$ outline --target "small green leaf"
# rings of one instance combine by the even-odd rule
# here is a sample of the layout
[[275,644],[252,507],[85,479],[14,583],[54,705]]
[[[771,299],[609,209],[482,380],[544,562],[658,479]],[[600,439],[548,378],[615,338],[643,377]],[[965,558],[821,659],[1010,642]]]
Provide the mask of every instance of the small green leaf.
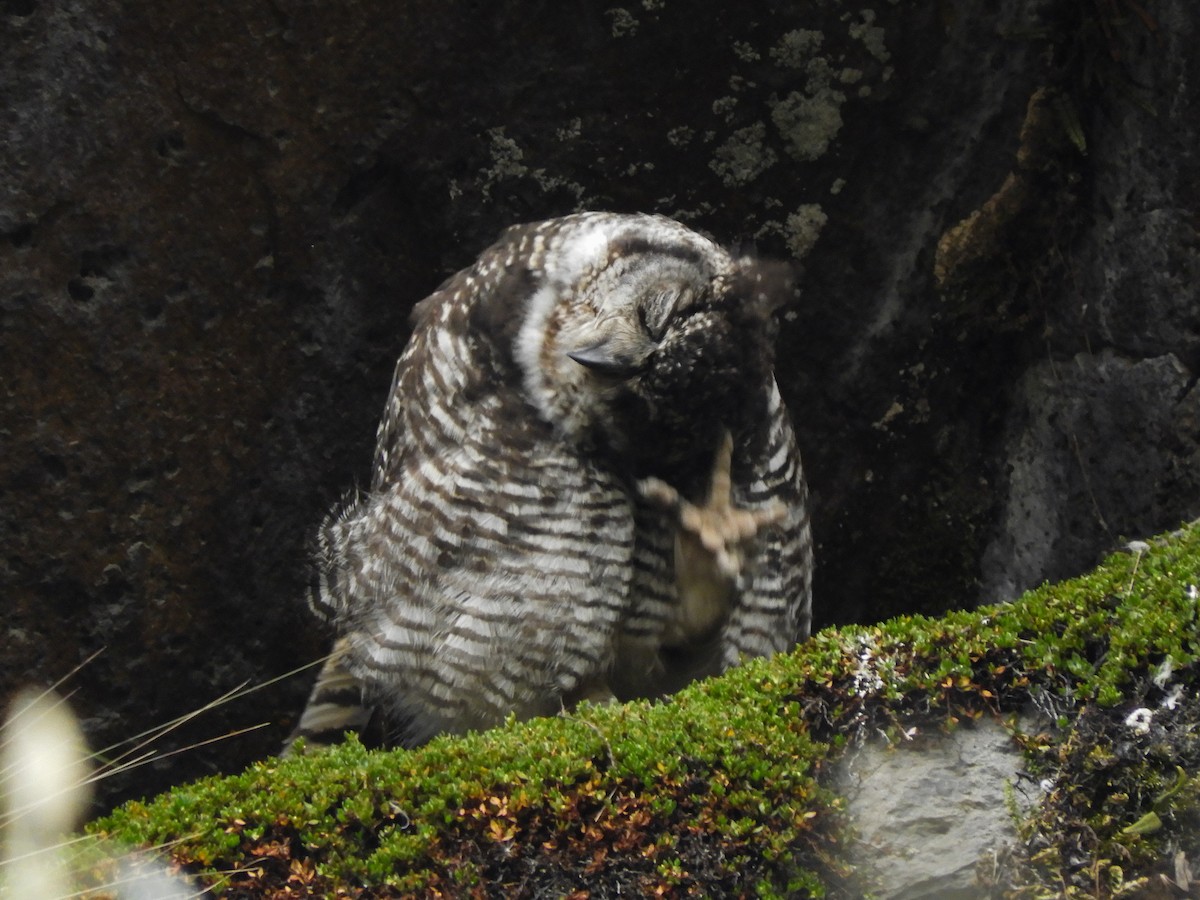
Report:
[[1123,829],[1121,833],[1133,835],[1143,835],[1155,833],[1162,828],[1162,822],[1159,816],[1156,812],[1152,811],[1144,815],[1131,825]]

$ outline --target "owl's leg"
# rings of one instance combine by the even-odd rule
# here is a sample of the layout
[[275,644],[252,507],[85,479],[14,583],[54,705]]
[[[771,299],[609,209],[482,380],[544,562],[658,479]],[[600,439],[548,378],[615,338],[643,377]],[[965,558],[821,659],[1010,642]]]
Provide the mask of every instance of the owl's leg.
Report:
[[637,485],[643,497],[659,506],[676,511],[678,526],[675,537],[675,572],[679,604],[674,619],[668,622],[663,642],[669,647],[698,644],[713,637],[728,615],[735,600],[737,584],[754,540],[761,530],[782,521],[786,511],[778,502],[754,510],[734,506],[731,473],[733,438],[726,430],[716,455],[707,498],[703,506],[698,506],[681,497],[675,489],[656,478],[645,479]]

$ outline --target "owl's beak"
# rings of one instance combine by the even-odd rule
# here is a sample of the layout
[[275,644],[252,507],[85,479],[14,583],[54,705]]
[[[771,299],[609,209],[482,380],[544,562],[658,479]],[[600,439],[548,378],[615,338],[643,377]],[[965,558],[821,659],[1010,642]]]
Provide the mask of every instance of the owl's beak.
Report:
[[566,353],[568,357],[591,371],[613,377],[629,378],[643,370],[655,346],[648,338],[617,332],[608,335],[595,342]]

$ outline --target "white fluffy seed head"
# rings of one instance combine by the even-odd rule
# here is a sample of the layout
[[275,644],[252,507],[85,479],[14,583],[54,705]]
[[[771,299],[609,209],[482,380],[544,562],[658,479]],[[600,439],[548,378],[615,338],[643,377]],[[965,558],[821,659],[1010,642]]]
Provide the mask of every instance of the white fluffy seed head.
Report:
[[8,897],[55,897],[69,895],[68,880],[58,849],[63,837],[79,825],[90,801],[90,756],[77,721],[63,700],[52,693],[24,690],[12,701],[0,741],[0,820],[3,824],[3,876]]

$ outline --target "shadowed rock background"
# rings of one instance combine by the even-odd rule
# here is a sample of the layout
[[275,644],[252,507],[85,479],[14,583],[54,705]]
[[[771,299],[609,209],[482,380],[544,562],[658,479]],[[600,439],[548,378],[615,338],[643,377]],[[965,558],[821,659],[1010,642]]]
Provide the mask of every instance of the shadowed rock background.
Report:
[[[412,306],[510,224],[590,208],[665,212],[730,244],[804,261],[803,298],[785,321],[776,370],[799,431],[815,502],[818,626],[1009,599],[1030,585],[1082,571],[1119,543],[1200,515],[1200,301],[1196,289],[1200,61],[1192,53],[1200,11],[1186,0],[978,0],[769,3],[413,2],[196,4],[0,0],[0,575],[4,613],[0,692],[61,677],[98,648],[106,650],[70,681],[91,742],[100,747],[196,707],[244,681],[260,683],[320,656],[328,641],[304,607],[305,542],[329,504],[368,473],[375,430]],[[209,713],[177,735],[179,743],[268,720],[272,727],[114,779],[107,798],[139,794],[273,752],[304,702],[306,674]]]

